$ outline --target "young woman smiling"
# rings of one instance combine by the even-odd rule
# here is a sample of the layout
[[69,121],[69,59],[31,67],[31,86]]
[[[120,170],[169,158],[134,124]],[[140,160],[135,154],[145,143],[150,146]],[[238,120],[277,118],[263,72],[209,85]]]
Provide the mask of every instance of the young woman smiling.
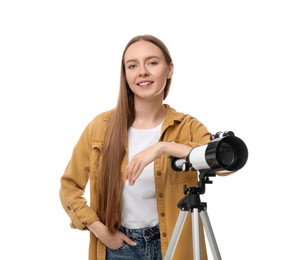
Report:
[[[131,38],[123,52],[118,102],[115,108],[97,115],[86,127],[74,149],[71,158],[61,179],[60,197],[64,209],[71,219],[71,227],[90,231],[89,260],[110,259],[162,259],[166,252],[179,212],[176,204],[183,196],[183,185],[192,186],[197,183],[197,173],[192,170],[188,172],[179,172],[172,169],[169,156],[181,158],[187,156],[193,147],[206,144],[210,141],[210,134],[205,126],[192,116],[177,111],[164,103],[170,88],[174,67],[169,51],[162,41],[152,35],[142,35]],[[189,215],[179,239],[173,259],[193,259],[191,220]],[[88,182],[90,186],[90,206],[83,195]],[[202,259],[207,259],[204,238],[202,237]]]

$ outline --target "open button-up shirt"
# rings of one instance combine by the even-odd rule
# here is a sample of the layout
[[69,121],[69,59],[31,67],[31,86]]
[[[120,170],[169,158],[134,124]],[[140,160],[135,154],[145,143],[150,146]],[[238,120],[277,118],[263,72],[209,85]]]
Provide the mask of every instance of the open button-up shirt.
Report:
[[[99,219],[96,208],[99,160],[101,152],[104,148],[104,142],[105,132],[108,126],[113,110],[111,110],[100,114],[93,119],[84,130],[73,151],[71,158],[61,179],[60,198],[64,209],[71,220],[71,227],[82,230],[86,229],[87,225]],[[180,171],[176,171],[172,169],[169,156],[164,154],[154,161],[154,174],[161,241],[162,256],[165,256],[180,209],[177,207],[177,203],[184,197],[183,190],[184,183],[189,187],[197,185],[198,175],[196,171],[191,170],[188,172]],[[167,110],[166,117],[162,126],[160,138],[160,142],[173,142],[188,145],[192,147],[207,144],[210,140],[210,134],[205,126],[195,118],[189,115],[177,112],[169,106],[165,105]],[[193,259],[192,231],[191,220],[191,216],[188,215],[180,235],[176,248],[173,259]],[[105,259],[106,249],[104,244],[102,243],[91,233],[90,236],[89,260],[100,260]],[[122,177],[122,184],[124,181],[124,177],[126,166],[128,161],[127,152],[123,159],[121,167]],[[90,192],[90,206],[83,195],[87,184],[89,184]],[[202,258],[207,259],[203,233],[201,232],[202,254]]]

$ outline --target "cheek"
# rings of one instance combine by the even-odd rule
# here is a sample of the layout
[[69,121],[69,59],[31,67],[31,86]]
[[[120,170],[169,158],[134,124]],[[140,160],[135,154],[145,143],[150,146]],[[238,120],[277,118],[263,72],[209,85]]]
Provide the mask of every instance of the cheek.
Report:
[[132,83],[134,77],[133,76],[131,72],[127,73],[126,74],[126,79],[129,85]]

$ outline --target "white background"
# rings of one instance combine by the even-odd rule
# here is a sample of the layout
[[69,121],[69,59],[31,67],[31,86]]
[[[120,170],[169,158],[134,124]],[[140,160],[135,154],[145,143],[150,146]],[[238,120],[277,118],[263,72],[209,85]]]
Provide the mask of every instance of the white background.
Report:
[[75,144],[86,124],[97,114],[113,107],[117,99],[121,54],[128,40],[138,34],[153,34],[162,39],[170,49],[175,67],[172,87],[167,102],[179,111],[192,114],[205,124],[211,132],[231,130],[246,143],[249,149],[249,158],[245,167],[230,177],[215,177],[202,199],[208,203],[208,212],[222,257],[227,260],[292,259],[307,259],[306,244],[307,225],[306,200],[306,117],[307,27],[306,8],[303,1],[275,1],[271,0],[245,1],[140,1],[36,1],[32,0],[24,1],[5,0],[0,3],[0,104],[1,125],[0,129],[1,213],[1,241],[0,259],[87,259],[88,233],[70,229],[68,216],[63,212],[58,195],[60,180]]

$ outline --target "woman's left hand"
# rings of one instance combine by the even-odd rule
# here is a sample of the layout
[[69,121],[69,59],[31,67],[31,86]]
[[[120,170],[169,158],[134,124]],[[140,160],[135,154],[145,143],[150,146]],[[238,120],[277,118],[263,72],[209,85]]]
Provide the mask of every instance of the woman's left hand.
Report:
[[125,180],[129,180],[129,185],[133,185],[142,172],[145,167],[163,154],[165,154],[179,158],[183,158],[188,155],[192,148],[189,146],[183,144],[179,144],[170,142],[158,142],[144,150],[134,156],[128,164],[126,170],[126,176]]
[[161,147],[161,143],[156,143],[137,154],[133,156],[133,157],[128,164],[126,168],[126,176],[125,180],[128,180],[130,186],[133,185],[142,172],[145,167],[156,159],[161,155],[160,149]]

